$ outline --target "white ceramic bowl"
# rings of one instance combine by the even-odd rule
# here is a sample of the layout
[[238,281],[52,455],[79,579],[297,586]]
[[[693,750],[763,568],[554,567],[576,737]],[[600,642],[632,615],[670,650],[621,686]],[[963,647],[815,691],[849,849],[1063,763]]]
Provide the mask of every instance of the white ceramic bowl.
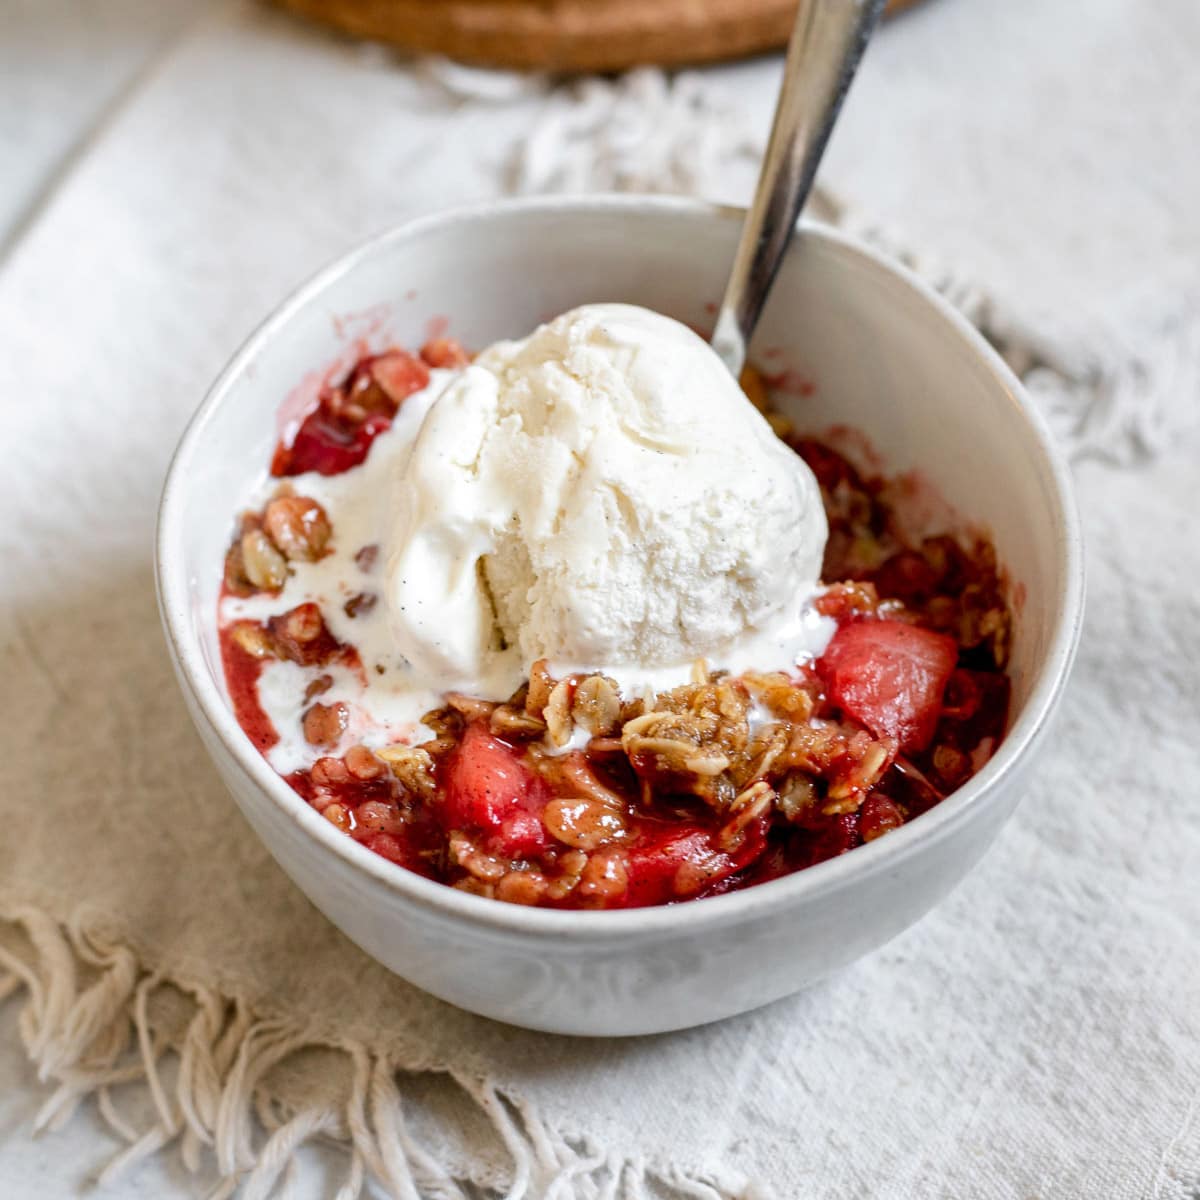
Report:
[[529,331],[536,323],[582,302],[637,302],[697,325],[709,324],[739,232],[740,211],[666,198],[598,197],[495,203],[418,220],[369,242],[325,270],[283,305],[246,343],[217,381],[185,433],[168,475],[158,524],[157,567],[162,617],[187,702],[207,748],[247,819],[285,871],[322,911],[366,951],[409,981],[463,1008],[532,1029],[586,1035],[640,1034],[685,1027],[736,1014],[789,994],[881,945],[923,915],[975,864],[1014,808],[1069,671],[1082,616],[1083,584],[1079,526],[1064,465],[1019,383],[985,341],[929,289],[894,263],[832,232],[805,227],[789,252],[755,338],[817,385],[793,414],[805,429],[843,423],[864,431],[895,471],[918,468],[962,515],[990,529],[1019,594],[1010,732],[996,756],[974,779],[937,807],[879,840],[789,877],[728,895],[661,908],[607,912],[532,910],[475,897],[410,874],[363,849],[306,806],[259,756],[230,713],[221,671],[215,620],[220,568],[240,496],[269,460],[280,402],[306,375],[336,357],[365,322],[377,344],[418,345],[431,318],[449,318],[453,334],[474,347]]

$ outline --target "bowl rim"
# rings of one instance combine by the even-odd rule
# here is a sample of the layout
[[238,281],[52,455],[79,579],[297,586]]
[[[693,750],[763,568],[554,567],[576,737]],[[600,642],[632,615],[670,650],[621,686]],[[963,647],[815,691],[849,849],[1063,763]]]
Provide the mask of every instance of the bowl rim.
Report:
[[253,331],[221,371],[186,426],[168,467],[160,502],[155,541],[155,573],[161,618],[180,679],[224,749],[265,799],[331,855],[432,917],[524,937],[569,936],[572,941],[608,941],[636,934],[696,934],[853,885],[860,876],[893,870],[913,855],[927,850],[972,818],[1021,767],[1044,732],[1065,687],[1082,629],[1084,586],[1082,534],[1068,467],[1045,421],[1002,358],[958,311],[906,267],[871,247],[828,226],[801,222],[801,238],[830,248],[896,284],[950,326],[1024,418],[1039,452],[1043,488],[1053,497],[1060,555],[1054,586],[1057,599],[1050,642],[1022,712],[991,760],[966,784],[917,819],[848,853],[772,881],[696,902],[620,910],[558,910],[518,906],[472,895],[412,873],[379,857],[332,827],[277,775],[242,730],[206,666],[192,615],[182,541],[184,483],[202,434],[247,364],[294,315],[333,283],[384,249],[460,224],[568,212],[586,216],[656,214],[741,223],[744,209],[685,197],[601,193],[562,197],[503,198],[447,209],[390,227],[335,259],[298,287]]

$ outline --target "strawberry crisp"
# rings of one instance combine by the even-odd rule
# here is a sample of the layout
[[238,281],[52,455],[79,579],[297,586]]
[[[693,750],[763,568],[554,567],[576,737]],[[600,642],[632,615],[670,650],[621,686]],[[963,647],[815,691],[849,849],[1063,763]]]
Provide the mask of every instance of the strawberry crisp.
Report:
[[815,476],[828,527],[821,578],[810,605],[822,647],[803,661],[762,661],[752,669],[722,670],[699,656],[684,678],[648,683],[603,670],[563,670],[546,656],[527,664],[516,689],[486,696],[419,685],[389,642],[378,506],[387,489],[369,475],[392,439],[411,439],[441,387],[470,361],[458,344],[440,339],[413,356],[399,349],[362,357],[340,379],[325,385],[313,410],[280,441],[263,486],[241,518],[225,560],[220,636],[228,692],[243,730],[300,797],[346,836],[400,867],[461,890],[513,903],[563,908],[631,908],[708,897],[788,875],[881,837],[935,805],[983,767],[1004,734],[1009,698],[1007,663],[1012,618],[991,542],[977,535],[910,536],[897,513],[897,482],[862,470],[826,442],[801,434],[772,408],[762,377],[748,369],[741,387]]

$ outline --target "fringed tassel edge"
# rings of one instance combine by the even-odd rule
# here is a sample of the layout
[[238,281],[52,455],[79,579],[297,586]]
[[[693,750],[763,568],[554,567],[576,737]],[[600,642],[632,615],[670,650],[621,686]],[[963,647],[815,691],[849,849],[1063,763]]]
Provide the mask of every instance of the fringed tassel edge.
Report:
[[[207,1200],[268,1200],[288,1189],[298,1168],[297,1151],[315,1138],[342,1145],[349,1160],[336,1200],[357,1200],[369,1179],[395,1200],[474,1200],[481,1196],[520,1200],[648,1200],[665,1194],[722,1200],[748,1196],[744,1180],[695,1175],[594,1146],[587,1137],[566,1136],[548,1127],[528,1101],[501,1090],[494,1082],[445,1071],[486,1118],[511,1161],[504,1178],[487,1178],[487,1171],[456,1172],[415,1136],[406,1119],[403,1080],[433,1068],[408,1066],[359,1043],[332,1044],[281,1018],[256,1016],[245,1004],[212,989],[147,970],[130,947],[103,930],[85,911],[63,925],[41,910],[25,907],[5,915],[27,938],[28,950],[0,949],[0,1001],[18,996],[18,1034],[40,1080],[52,1089],[34,1120],[34,1133],[63,1129],[86,1099],[125,1145],[97,1174],[100,1185],[110,1184],[144,1160],[173,1149],[191,1172],[216,1176]],[[312,1049],[334,1050],[349,1057],[348,1085],[333,1101],[287,1112],[269,1089],[267,1075],[293,1055]],[[182,1035],[157,1029],[151,1001],[159,988],[172,988],[195,1004]],[[121,1111],[117,1093],[130,1087],[144,1089],[156,1115],[149,1127],[140,1128]]]

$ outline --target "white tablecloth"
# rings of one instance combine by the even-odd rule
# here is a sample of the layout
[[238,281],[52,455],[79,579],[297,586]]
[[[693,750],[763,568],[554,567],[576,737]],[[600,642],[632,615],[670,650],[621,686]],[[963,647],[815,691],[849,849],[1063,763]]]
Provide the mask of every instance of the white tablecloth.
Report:
[[[812,1071],[794,1063],[784,1077],[806,1091],[805,1123],[783,1122],[772,1137],[812,1195],[963,1196],[1083,1195],[1191,1200],[1200,1192],[1198,902],[1200,804],[1195,797],[1200,542],[1191,523],[1200,355],[1200,176],[1194,142],[1200,119],[1200,15],[1187,0],[1169,2],[1030,0],[987,6],[937,0],[883,30],[851,97],[824,175],[824,202],[851,226],[890,243],[948,290],[1022,368],[1074,452],[1091,549],[1093,616],[1057,752],[1048,754],[1043,784],[989,860],[939,915],[854,976],[836,995],[862,1003],[866,1049],[846,1064],[854,1096],[811,1046]],[[655,75],[557,90],[396,63],[282,18],[203,0],[18,1],[0,13],[0,300],[19,313],[18,285],[45,326],[0,328],[0,352],[61,339],[62,354],[148,339],[187,321],[179,374],[209,379],[248,328],[293,284],[353,240],[401,216],[515,187],[678,186],[722,198],[744,198],[779,72],[776,58],[696,73],[668,89]],[[88,1104],[66,1128],[35,1143],[27,1134],[46,1093],[16,1045],[16,1003],[0,1011],[0,1195],[64,1196],[122,1146]],[[96,264],[126,264],[115,295],[137,296],[138,272],[148,260],[178,288],[179,314],[110,312]],[[157,1155],[114,1184],[115,1195],[197,1194],[197,1185],[171,1155]],[[872,1095],[923,1114],[917,1150],[869,1127]],[[49,303],[59,279],[38,280],[30,263],[68,262],[75,244],[88,293]],[[306,1147],[299,1194],[332,1195],[341,1157]],[[660,1069],[686,1069],[709,1045],[700,1034],[655,1052]],[[361,106],[352,136],[337,137],[350,114],[328,91],[351,79]],[[120,387],[129,344],[98,361],[103,386]],[[939,1011],[940,979],[979,1006],[977,1011]],[[199,228],[227,236],[230,260],[187,241]],[[891,986],[898,1037],[870,999]],[[116,229],[133,231],[128,249],[85,245]],[[26,402],[10,355],[4,405]],[[713,1140],[736,1159],[739,1132],[714,1125]],[[361,155],[377,156],[369,191],[355,186]],[[771,1130],[772,1113],[754,1110],[748,1091],[739,1110]],[[619,1129],[601,1110],[573,1128]],[[193,190],[208,196],[203,222],[186,201]],[[605,1062],[598,1052],[578,1064],[599,1079]],[[765,1071],[771,1047],[742,1048]],[[939,1053],[959,1078],[929,1074]],[[312,87],[272,88],[295,71]],[[737,1048],[737,1029],[715,1037]]]

